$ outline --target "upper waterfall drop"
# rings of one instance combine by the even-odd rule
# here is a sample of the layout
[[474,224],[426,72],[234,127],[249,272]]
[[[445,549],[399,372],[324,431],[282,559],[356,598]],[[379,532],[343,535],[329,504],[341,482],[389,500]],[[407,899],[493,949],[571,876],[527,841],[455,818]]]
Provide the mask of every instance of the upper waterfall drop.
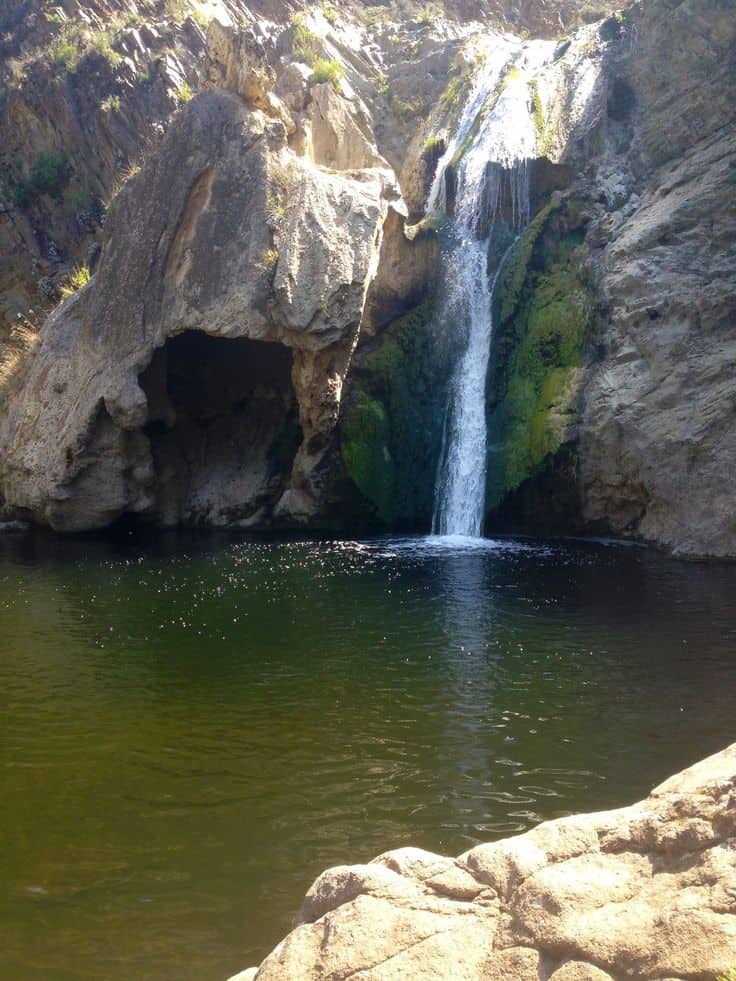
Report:
[[[537,132],[530,81],[552,53],[553,43],[542,41],[524,43],[502,36],[489,52],[464,107],[457,132],[439,162],[427,203],[428,212],[452,212],[443,252],[444,297],[440,315],[447,329],[458,331],[463,348],[450,385],[436,485],[432,533],[479,538],[482,532],[486,479],[486,380],[492,331],[492,293],[506,253],[530,219],[528,163],[537,153]],[[447,180],[449,167],[454,168],[454,200],[449,208]]]

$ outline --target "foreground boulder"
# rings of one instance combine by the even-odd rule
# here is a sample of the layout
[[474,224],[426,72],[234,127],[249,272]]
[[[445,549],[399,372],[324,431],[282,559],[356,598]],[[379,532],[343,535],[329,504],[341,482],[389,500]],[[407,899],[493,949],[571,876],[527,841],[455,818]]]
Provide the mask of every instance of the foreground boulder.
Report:
[[258,967],[242,973],[237,980],[341,979],[488,979],[494,981],[600,981],[629,978],[710,981],[736,963],[736,743],[659,785],[647,799],[630,807],[547,822],[523,835],[476,847],[454,860],[410,847],[386,853],[366,865],[336,867],[321,874],[307,894],[294,929]]

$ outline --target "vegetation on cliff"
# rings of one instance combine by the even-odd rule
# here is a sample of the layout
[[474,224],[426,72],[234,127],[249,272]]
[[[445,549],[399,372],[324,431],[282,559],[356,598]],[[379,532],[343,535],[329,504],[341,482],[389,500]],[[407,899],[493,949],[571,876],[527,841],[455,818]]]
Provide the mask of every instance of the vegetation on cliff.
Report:
[[585,264],[584,223],[580,202],[570,199],[562,203],[551,202],[537,216],[513,248],[498,283],[494,300],[494,329],[488,385],[489,454],[487,504],[489,512],[500,505],[506,495],[547,467],[566,441],[566,429],[573,412],[584,346],[591,330],[592,302]]
[[436,466],[441,444],[444,403],[443,393],[447,383],[449,361],[433,320],[434,303],[430,299],[390,325],[382,335],[374,349],[365,352],[354,367],[347,391],[340,437],[340,465],[353,492],[353,503],[357,508],[363,507],[377,524],[388,527],[426,528],[431,518]]

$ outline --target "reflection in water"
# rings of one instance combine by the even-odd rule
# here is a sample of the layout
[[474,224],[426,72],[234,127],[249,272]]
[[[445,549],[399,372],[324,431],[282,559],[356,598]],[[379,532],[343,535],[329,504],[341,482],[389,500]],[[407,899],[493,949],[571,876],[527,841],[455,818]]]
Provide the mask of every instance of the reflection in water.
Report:
[[384,849],[410,843],[447,853],[573,810],[608,807],[634,800],[669,773],[731,741],[735,637],[733,602],[736,568],[679,564],[645,550],[598,543],[467,542],[437,538],[351,542],[253,540],[172,535],[143,540],[0,538],[0,768],[3,802],[0,914],[8,940],[0,952],[0,976],[14,979],[182,979],[225,976],[259,957],[282,935],[313,876],[327,865],[368,859]]

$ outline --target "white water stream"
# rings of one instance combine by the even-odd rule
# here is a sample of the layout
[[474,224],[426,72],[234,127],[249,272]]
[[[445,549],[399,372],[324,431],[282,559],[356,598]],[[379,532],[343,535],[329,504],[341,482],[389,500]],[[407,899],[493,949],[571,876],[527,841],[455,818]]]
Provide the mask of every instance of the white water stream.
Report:
[[458,331],[464,348],[451,380],[436,487],[432,530],[434,534],[477,537],[482,533],[486,479],[486,379],[492,330],[492,293],[506,253],[489,268],[489,249],[496,222],[504,219],[513,240],[529,222],[529,189],[527,163],[536,154],[537,138],[530,80],[551,54],[554,45],[549,42],[522,42],[500,37],[487,57],[464,107],[457,132],[439,162],[428,200],[428,212],[446,212],[448,204],[447,182],[448,166],[456,159],[454,209],[443,257],[446,286],[441,314],[445,329]]

